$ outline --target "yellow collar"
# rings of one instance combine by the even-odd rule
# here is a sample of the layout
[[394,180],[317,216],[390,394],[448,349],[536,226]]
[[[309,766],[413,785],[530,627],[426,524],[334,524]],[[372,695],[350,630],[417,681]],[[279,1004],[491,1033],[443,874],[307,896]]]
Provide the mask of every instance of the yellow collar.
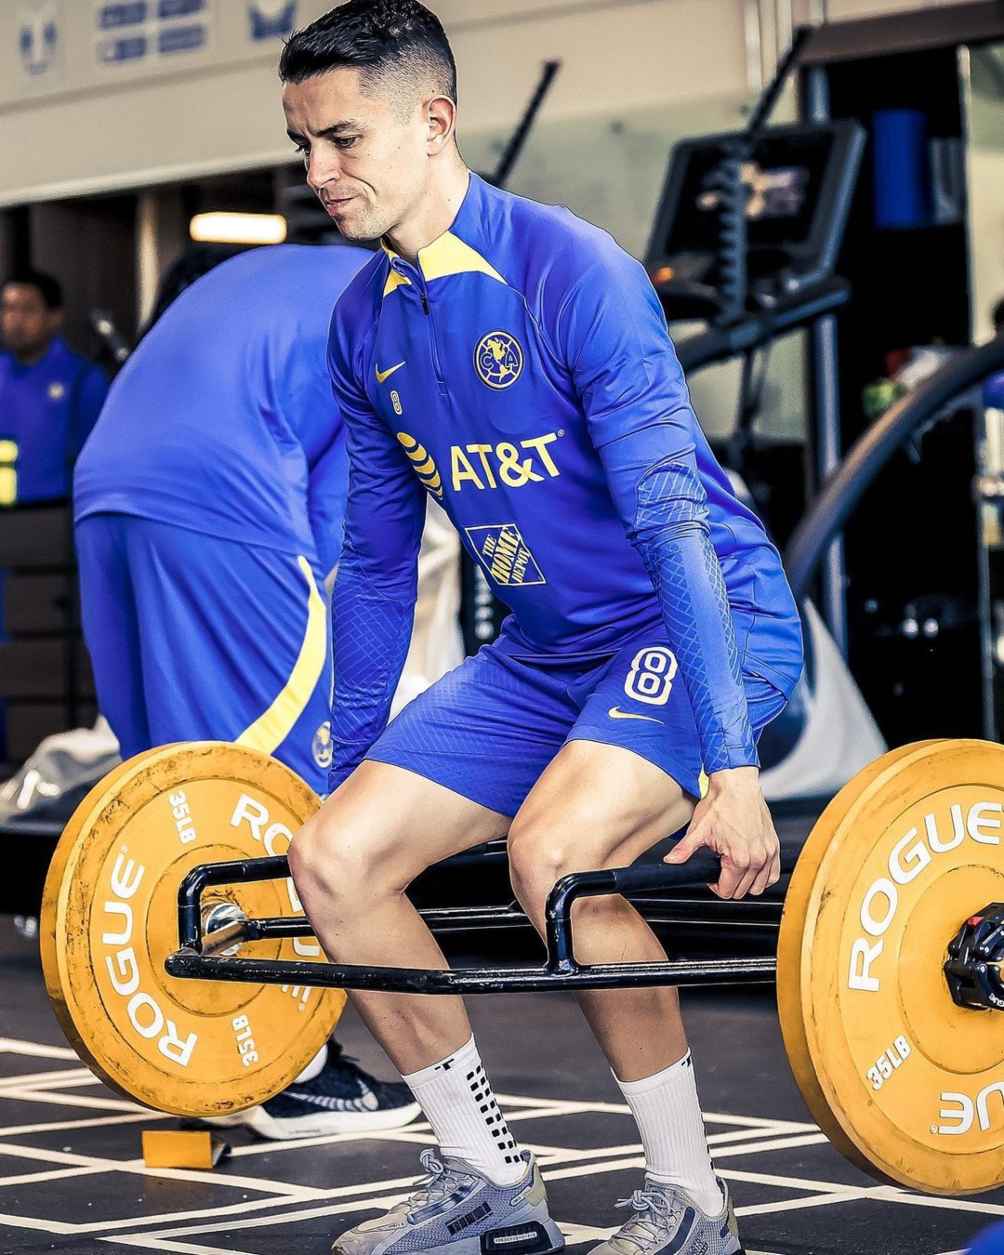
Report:
[[[446,232],[418,252],[418,261],[420,270],[427,282],[463,273],[481,273],[505,285],[506,281],[485,258],[451,231]],[[383,295],[388,295],[398,287],[410,283],[409,279],[391,266]],[[400,256],[383,241],[380,246],[392,262]]]

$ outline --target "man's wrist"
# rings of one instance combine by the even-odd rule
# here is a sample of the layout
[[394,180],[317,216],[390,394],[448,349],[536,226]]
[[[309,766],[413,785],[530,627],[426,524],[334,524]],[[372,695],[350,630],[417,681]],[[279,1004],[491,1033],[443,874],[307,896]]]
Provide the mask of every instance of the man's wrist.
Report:
[[737,767],[726,768],[708,774],[709,792],[717,792],[737,787],[746,788],[759,785],[760,768],[755,765],[746,765]]

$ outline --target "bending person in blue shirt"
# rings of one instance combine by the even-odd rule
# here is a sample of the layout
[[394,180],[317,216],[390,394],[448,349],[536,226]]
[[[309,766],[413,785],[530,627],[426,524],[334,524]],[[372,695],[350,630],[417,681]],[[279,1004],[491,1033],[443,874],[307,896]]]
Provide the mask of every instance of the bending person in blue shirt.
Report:
[[16,273],[3,284],[0,307],[0,441],[4,442],[0,459],[5,472],[0,481],[0,504],[64,498],[69,497],[73,464],[98,416],[108,391],[108,380],[100,367],[70,349],[59,333],[63,320],[63,294],[58,280],[42,272],[27,270]]
[[[100,702],[127,758],[154,745],[191,740],[229,740],[275,755],[323,794],[330,762],[330,638],[323,582],[338,560],[346,490],[345,428],[324,367],[330,308],[369,255],[355,248],[285,246],[248,252],[205,273],[219,256],[210,249],[183,259],[165,281],[157,318],[118,377],[77,467],[74,499],[83,624]],[[332,1042],[285,1093],[223,1122],[248,1124],[265,1138],[285,1138],[380,1130],[408,1123],[418,1112],[406,1087],[369,1077]]]
[[[983,392],[983,403],[985,407],[1004,410],[1004,372],[989,377],[984,383]],[[995,336],[1004,336],[1004,297],[995,304],[992,313],[992,318]]]
[[[802,668],[800,621],[777,554],[756,517],[737,501],[697,422],[659,304],[643,269],[606,234],[571,214],[496,190],[468,170],[456,145],[456,65],[438,18],[414,0],[352,0],[291,37],[280,62],[288,135],[303,155],[308,182],[345,238],[384,242],[337,303],[328,360],[348,431],[350,471],[344,550],[333,605],[335,661],[333,796],[292,842],[291,870],[313,925],[334,961],[440,969],[442,951],[402,891],[430,863],[508,831],[512,885],[538,932],[553,883],[570,871],[630,864],[660,839],[691,820],[674,862],[706,844],[722,854],[721,897],[760,893],[778,878],[779,844],[758,783],[757,733],[782,710]],[[542,1255],[563,1245],[531,1154],[520,1150],[491,1093],[461,1000],[357,991],[352,1001],[412,1087],[441,1147],[420,1190],[386,1217],[341,1234],[333,1248],[345,1255],[506,1250]],[[741,1250],[726,1186],[712,1172],[676,991],[649,988],[583,992],[579,1001],[637,1119],[646,1153],[646,1180],[629,1220],[602,1255],[627,1250],[730,1255]],[[496,592],[513,610],[498,640],[433,686],[385,727],[391,695],[405,654],[415,598],[415,561],[425,496],[440,502]],[[611,896],[578,906],[577,955],[583,963],[660,960],[665,954],[651,930],[625,900]]]

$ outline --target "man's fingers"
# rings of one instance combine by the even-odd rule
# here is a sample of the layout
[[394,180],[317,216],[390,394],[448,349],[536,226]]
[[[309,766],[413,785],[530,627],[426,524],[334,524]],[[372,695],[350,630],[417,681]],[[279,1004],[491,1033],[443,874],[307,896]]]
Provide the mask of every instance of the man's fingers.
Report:
[[731,899],[737,896],[736,891],[748,876],[750,869],[748,857],[744,852],[735,858],[728,855],[722,855],[722,873],[717,883],[714,887],[716,893],[724,899]]
[[687,834],[664,858],[663,862],[676,864],[684,862],[692,856],[696,851],[704,846],[706,842],[700,829],[696,833],[692,828]]
[[752,896],[760,896],[777,878],[778,859],[776,853],[767,858],[751,885],[750,892]]
[[731,896],[735,900],[741,899],[751,892],[756,895],[761,894],[766,887],[773,867],[774,853],[770,846],[765,844],[750,852],[749,861],[744,868],[739,868],[742,872]]
[[754,896],[760,896],[779,876],[779,848],[776,841],[771,840],[764,843],[762,862],[750,886],[750,893]]
[[738,900],[746,896],[754,883],[760,869],[759,867],[755,866],[748,869],[737,885],[735,890],[732,895],[734,900]]

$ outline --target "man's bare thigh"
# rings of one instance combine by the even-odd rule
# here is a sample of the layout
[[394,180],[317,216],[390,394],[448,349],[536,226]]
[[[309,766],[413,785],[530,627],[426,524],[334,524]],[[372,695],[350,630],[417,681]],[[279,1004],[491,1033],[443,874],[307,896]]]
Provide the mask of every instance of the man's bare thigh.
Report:
[[329,852],[340,859],[360,859],[380,866],[392,861],[409,880],[430,865],[489,840],[505,836],[511,820],[467,798],[410,770],[368,759],[326,800],[314,822]]
[[565,744],[542,774],[513,821],[513,841],[530,834],[535,843],[546,842],[552,833],[578,870],[628,864],[659,841],[689,823],[695,803],[668,774],[648,760],[625,748],[584,740],[574,740]]

